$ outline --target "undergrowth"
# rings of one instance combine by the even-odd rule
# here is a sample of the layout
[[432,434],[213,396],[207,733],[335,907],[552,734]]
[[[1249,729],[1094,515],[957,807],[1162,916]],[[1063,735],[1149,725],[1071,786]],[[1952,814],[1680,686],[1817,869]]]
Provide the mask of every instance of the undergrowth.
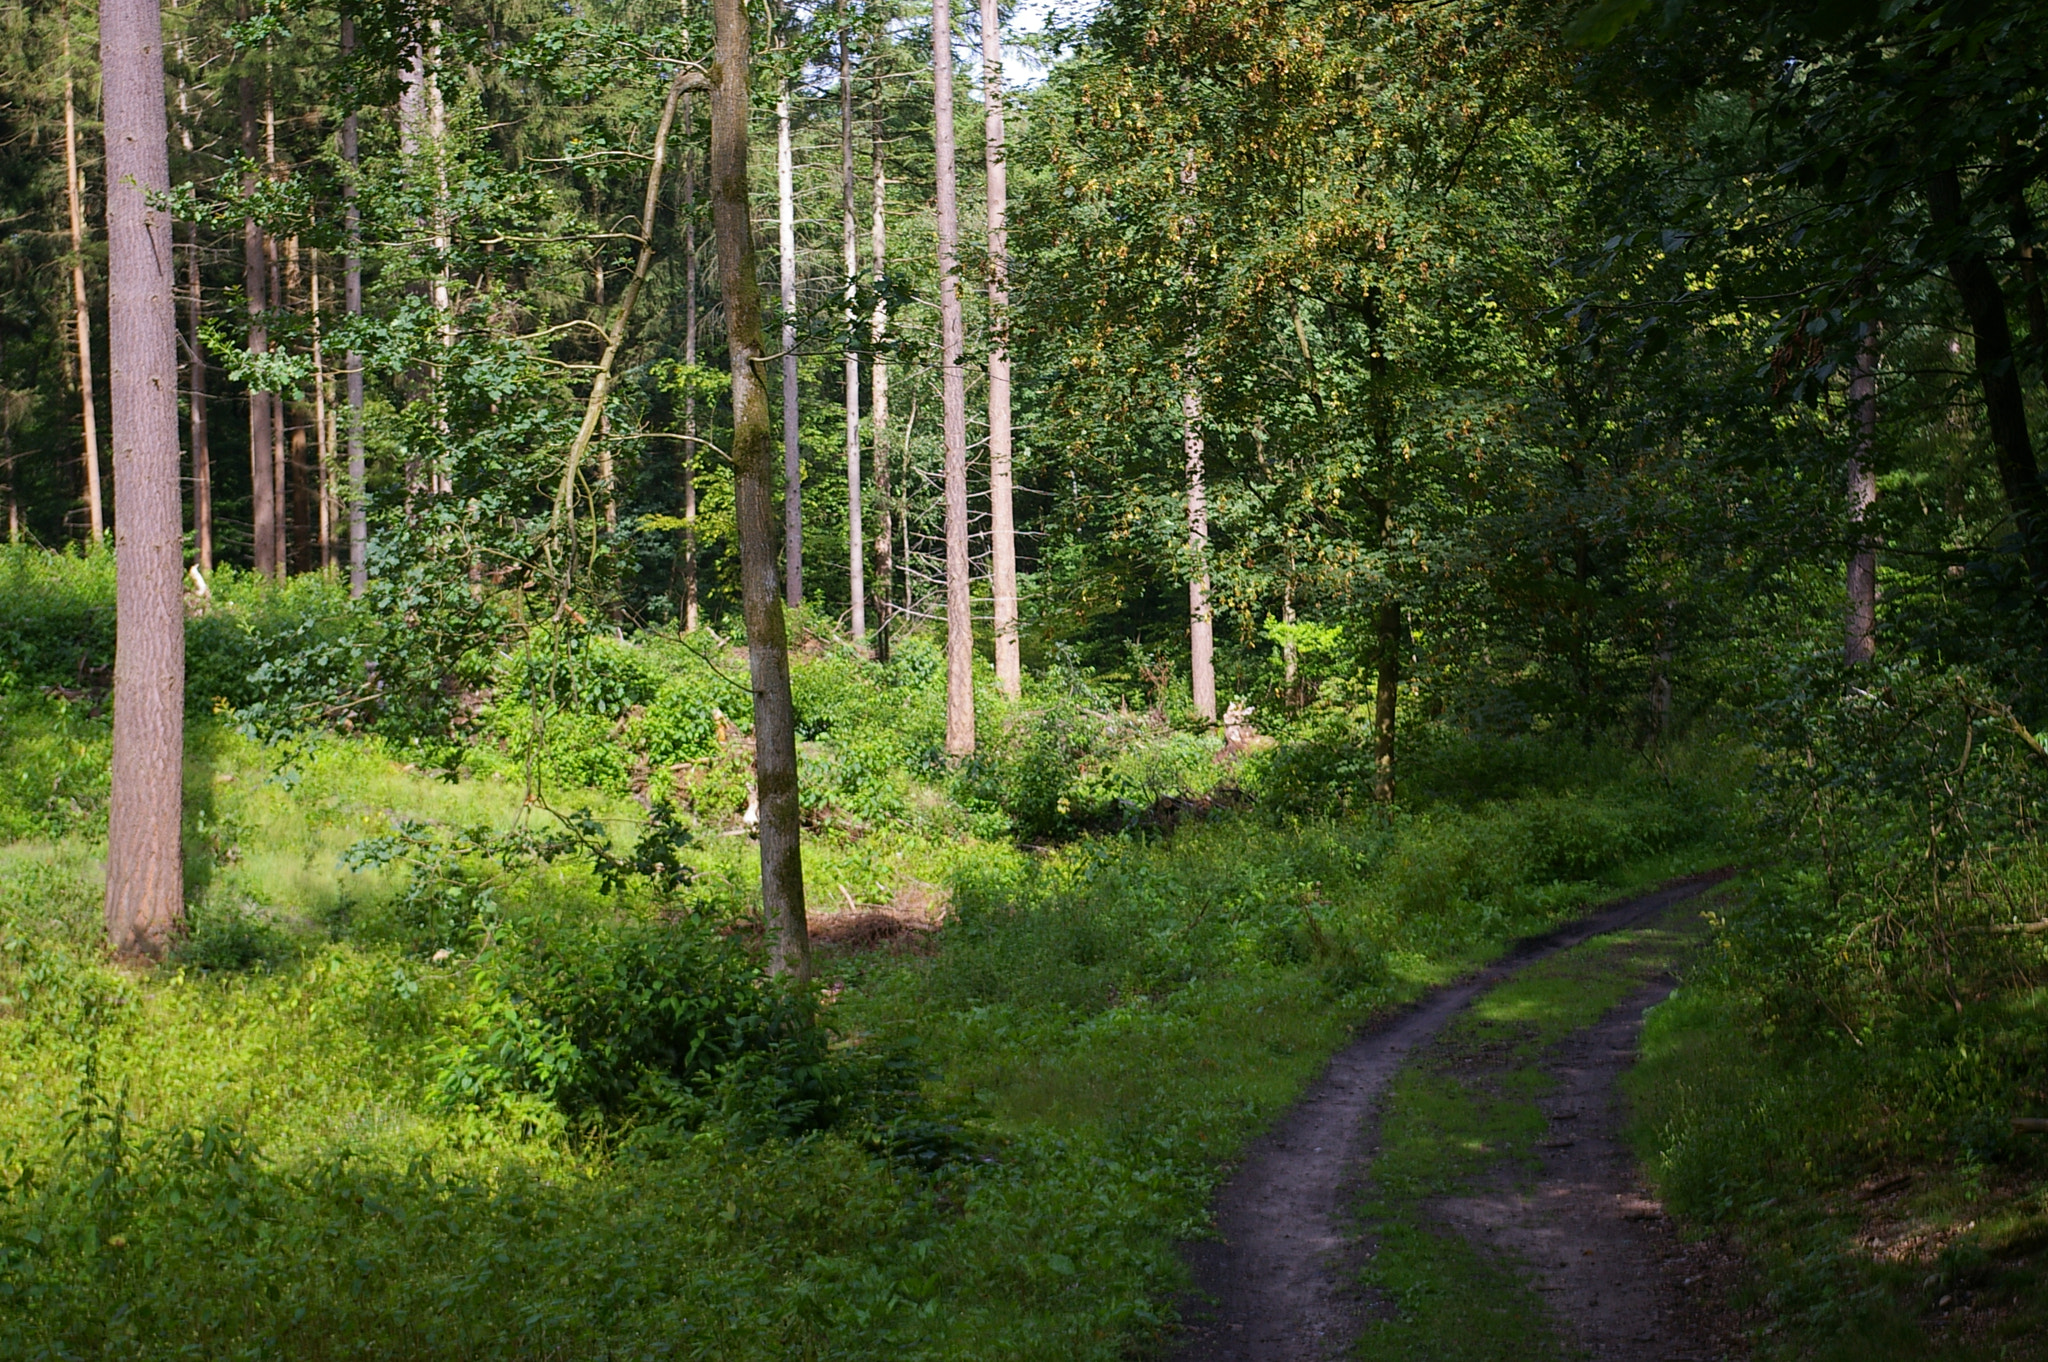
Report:
[[812,991],[763,978],[740,654],[716,641],[512,628],[494,652],[467,657],[430,718],[391,719],[343,692],[387,638],[357,633],[345,600],[314,583],[292,609],[230,576],[198,618],[250,682],[194,703],[186,777],[189,929],[164,967],[140,974],[110,967],[98,945],[106,732],[93,561],[30,587],[57,601],[14,643],[0,697],[0,1176],[0,1356],[1122,1358],[1164,1335],[1183,1276],[1172,1245],[1201,1232],[1219,1173],[1363,1020],[1597,899],[1714,858],[1726,772],[1712,751],[1661,766],[1532,737],[1509,743],[1432,736],[1411,797],[1385,810],[1357,797],[1354,721],[1334,715],[1270,751],[1237,757],[1067,670],[1034,679],[1019,704],[979,694],[981,756],[960,767],[943,761],[943,671],[931,642],[912,634],[885,669],[814,637],[795,656],[811,910],[948,914],[907,952],[825,953]]

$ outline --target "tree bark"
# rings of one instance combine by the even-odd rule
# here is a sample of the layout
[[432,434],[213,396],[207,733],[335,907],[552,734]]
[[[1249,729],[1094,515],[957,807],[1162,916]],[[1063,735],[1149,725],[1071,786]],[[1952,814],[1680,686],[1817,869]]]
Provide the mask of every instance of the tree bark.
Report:
[[1402,611],[1398,600],[1390,598],[1381,603],[1377,613],[1377,675],[1375,691],[1374,750],[1375,756],[1374,799],[1382,803],[1391,803],[1395,793],[1395,744],[1403,626]]
[[554,511],[557,526],[573,521],[574,492],[580,466],[606,409],[616,359],[629,330],[632,316],[654,256],[654,226],[665,162],[666,150],[679,102],[686,87],[705,88],[705,77],[696,71],[683,70],[671,83],[656,131],[640,221],[640,247],[633,270],[606,335],[606,345],[594,376],[582,421],[570,447]]
[[793,167],[789,90],[786,78],[779,86],[776,106],[779,245],[778,253],[781,320],[781,392],[783,453],[785,590],[788,605],[793,609],[802,603],[802,495],[796,312],[797,294]]
[[870,239],[876,302],[869,329],[873,350],[870,368],[870,442],[880,526],[874,543],[877,589],[875,593],[876,612],[875,655],[877,662],[888,663],[895,583],[892,521],[895,513],[890,497],[889,405],[888,367],[882,348],[887,333],[888,313],[884,289],[886,282],[886,180],[881,109],[882,76],[877,73],[871,150],[872,206]]
[[988,394],[991,542],[991,584],[996,681],[1000,692],[1014,700],[1021,695],[1022,671],[1015,538],[1007,270],[1007,181],[1000,10],[998,0],[979,0],[984,82],[989,329]]
[[847,472],[850,626],[855,647],[867,651],[865,552],[862,504],[860,413],[860,357],[854,341],[859,263],[858,252],[857,189],[853,134],[852,66],[845,0],[838,0],[841,137],[842,238],[845,307],[843,319],[847,336],[844,358],[846,474]]
[[1876,549],[1863,528],[1866,515],[1878,496],[1872,466],[1877,424],[1875,337],[1867,337],[1860,348],[1849,388],[1849,399],[1859,426],[1858,444],[1848,463],[1848,510],[1853,541],[1846,573],[1845,660],[1852,665],[1868,664],[1874,657],[1876,590]]
[[1213,618],[1209,595],[1208,549],[1209,539],[1206,499],[1205,444],[1201,395],[1190,376],[1182,390],[1183,446],[1187,492],[1188,549],[1191,562],[1189,594],[1192,699],[1197,716],[1213,725],[1218,715],[1213,655]]
[[104,509],[92,358],[90,311],[84,264],[84,183],[78,155],[74,81],[71,58],[69,9],[61,14],[64,75],[65,162],[71,250],[70,270],[72,285],[84,439],[83,462],[90,540],[96,547],[105,535]]
[[[252,567],[257,574],[274,575],[280,570],[275,554],[275,508],[272,447],[272,395],[252,382],[248,389],[250,458],[252,486]],[[249,318],[247,350],[254,357],[268,354],[267,326],[268,292],[262,226],[251,216],[243,222],[244,286]],[[259,151],[253,78],[243,74],[237,79],[243,155],[253,163]],[[257,184],[252,173],[243,176],[243,192],[252,194]]]
[[320,257],[316,249],[312,254],[310,293],[311,344],[314,388],[314,420],[316,463],[316,532],[319,566],[323,572],[332,567],[334,558],[332,528],[332,459],[328,439],[326,385],[320,304]]
[[[1948,261],[1951,280],[1973,331],[1976,367],[2000,479],[2015,526],[2022,559],[2037,605],[2048,605],[2048,489],[2043,488],[2028,426],[2023,390],[2015,358],[2005,296],[1994,271],[1980,251],[1959,245]],[[1965,226],[1959,176],[1953,168],[1933,174],[1926,187],[1930,214],[1935,226],[1959,234]]]
[[[684,452],[682,466],[683,527],[682,616],[684,633],[693,633],[699,626],[697,559],[697,495],[695,483],[698,427],[695,389],[688,389],[684,396]],[[696,162],[693,144],[686,143],[683,171],[684,307],[684,363],[693,371],[698,361],[699,341],[698,273],[696,207]],[[683,117],[687,128],[695,134],[695,96],[686,96]]]
[[744,0],[713,0],[716,57],[712,86],[711,196],[730,362],[736,514],[755,726],[755,759],[764,920],[769,938],[770,972],[809,978],[810,960],[802,875],[795,730],[783,609],[776,590],[772,448],[756,259],[750,215],[747,158],[749,27]]
[[[289,574],[290,484],[288,479],[287,400],[282,392],[273,392],[270,397],[274,542],[273,550],[277,576],[281,579]],[[274,77],[266,46],[264,97],[265,162],[269,179],[278,179],[275,137]],[[268,278],[268,297],[273,311],[288,314],[291,305],[281,283],[277,238],[266,230],[263,241]]]
[[213,529],[205,354],[201,331],[203,308],[197,222],[190,225],[187,259],[189,283],[189,392],[193,520],[197,562],[203,576],[210,577],[213,571]]
[[[359,599],[366,590],[368,537],[365,497],[366,466],[363,435],[365,397],[361,354],[351,348],[345,356],[348,417],[347,456],[350,595]],[[351,109],[342,121],[341,150],[346,169],[343,188],[346,253],[344,263],[344,310],[351,319],[360,318],[363,308],[361,269],[361,231],[356,179],[358,168],[358,114]],[[353,18],[342,17],[341,38],[343,51],[353,53],[356,43]]]
[[975,750],[971,568],[969,541],[964,371],[963,364],[964,337],[958,245],[959,232],[950,0],[942,0],[933,7],[933,40],[937,221],[942,353],[942,402],[947,646],[947,712],[945,746],[949,755],[966,756]]
[[106,909],[110,943],[118,954],[148,957],[162,952],[183,919],[181,827],[184,657],[176,292],[172,224],[167,213],[150,207],[144,194],[169,192],[169,175],[161,20],[156,0],[104,0],[100,20],[107,182],[111,404],[116,507],[117,621]]

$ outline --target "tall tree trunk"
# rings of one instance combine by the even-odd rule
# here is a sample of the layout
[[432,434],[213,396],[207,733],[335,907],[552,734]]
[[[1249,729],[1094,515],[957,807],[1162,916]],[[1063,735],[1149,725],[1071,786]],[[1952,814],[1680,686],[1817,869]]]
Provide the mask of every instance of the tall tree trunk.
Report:
[[[698,426],[695,388],[689,388],[684,395],[684,448],[682,468],[683,521],[682,614],[684,632],[692,633],[699,627],[696,465]],[[693,371],[698,361],[699,333],[697,225],[696,214],[695,98],[690,96],[685,99],[684,121],[690,133],[684,154],[683,179],[684,295],[684,363]]]
[[733,431],[731,443],[743,603],[753,698],[763,906],[772,972],[809,978],[810,960],[802,875],[795,730],[783,609],[776,592],[772,451],[756,255],[752,237],[747,168],[749,33],[745,0],[712,0],[716,44],[712,106],[711,196],[730,362]]
[[207,413],[206,364],[201,328],[203,309],[197,222],[190,225],[187,261],[190,287],[188,310],[189,322],[190,412],[193,521],[197,562],[203,576],[211,576],[213,569],[213,511],[211,493],[210,454]]
[[[290,486],[288,478],[287,399],[282,392],[272,394],[269,405],[272,421],[274,563],[280,579],[289,574]],[[265,162],[269,179],[279,179],[275,133],[274,76],[266,45],[264,95]],[[291,303],[283,289],[277,238],[266,230],[264,237],[264,250],[268,276],[268,297],[273,310],[288,314]]]
[[[272,442],[272,395],[252,383],[248,391],[250,456],[252,487],[252,567],[257,574],[275,575],[281,570],[275,554],[276,537]],[[269,306],[263,226],[251,216],[243,222],[244,286],[249,318],[247,351],[254,357],[268,354],[266,315]],[[253,78],[245,74],[237,78],[243,154],[251,165],[257,160],[259,148]],[[252,171],[244,175],[243,192],[253,194],[257,183]]]
[[1402,610],[1398,600],[1389,596],[1380,605],[1376,615],[1377,671],[1375,690],[1374,752],[1374,799],[1382,803],[1391,803],[1395,793],[1395,758],[1397,711],[1403,636]]
[[310,297],[311,345],[314,379],[314,413],[316,445],[317,537],[318,562],[322,572],[331,569],[334,559],[332,531],[332,460],[328,437],[326,390],[327,377],[325,368],[321,328],[319,251],[312,252]]
[[70,234],[71,273],[84,440],[83,465],[90,540],[97,547],[105,533],[89,305],[84,264],[84,182],[78,154],[74,83],[71,58],[69,9],[61,14],[64,75],[65,160]]
[[2036,370],[2048,374],[2048,297],[2045,297],[2039,268],[2040,248],[2036,241],[2036,229],[2023,187],[2013,192],[2011,220],[2020,265],[2023,310],[2028,322],[2027,347]]
[[1192,700],[1197,715],[1212,725],[1218,716],[1213,655],[1214,646],[1212,610],[1209,595],[1208,547],[1209,538],[1206,497],[1205,446],[1202,399],[1193,375],[1185,375],[1181,398],[1183,422],[1183,446],[1187,493],[1188,550],[1191,562],[1189,596]]
[[958,246],[958,212],[950,0],[938,0],[933,13],[933,41],[937,219],[942,352],[942,400],[947,647],[947,710],[945,747],[948,754],[962,757],[975,751],[974,696],[972,682],[973,641],[968,508],[963,324]]
[[[365,499],[366,470],[363,431],[365,397],[361,355],[352,349],[346,354],[347,456],[350,596],[360,598],[367,587],[367,521]],[[344,266],[344,309],[350,318],[360,318],[363,308],[361,273],[360,212],[357,201],[358,139],[358,114],[351,109],[342,122],[341,149],[346,168],[343,190],[346,251]],[[353,52],[356,44],[353,20],[343,16],[341,37],[344,52]]]
[[1021,695],[1022,670],[1015,542],[1007,268],[1007,183],[1000,11],[997,0],[979,0],[984,79],[989,328],[988,393],[991,541],[991,583],[996,680],[1000,692],[1014,700]]
[[111,405],[116,504],[117,621],[106,907],[109,940],[117,954],[146,956],[161,953],[180,924],[183,908],[181,833],[184,654],[176,294],[172,222],[144,196],[169,193],[169,175],[161,23],[157,0],[104,0],[100,21],[107,178]]
[[[2029,430],[2022,386],[2016,365],[2004,293],[1990,265],[1980,251],[1960,246],[1948,261],[1951,279],[1973,331],[1976,367],[2001,482],[2015,524],[2021,555],[2037,605],[2048,605],[2048,488],[2043,487]],[[1931,176],[1925,189],[1934,226],[1959,234],[1966,226],[1958,173],[1950,168]]]
[[1845,658],[1850,665],[1868,664],[1874,656],[1876,589],[1876,549],[1863,528],[1867,512],[1878,496],[1871,463],[1875,450],[1877,416],[1875,336],[1867,336],[1859,350],[1848,394],[1859,426],[1858,444],[1848,463],[1849,520],[1854,538],[1846,573]]
[[[1374,797],[1378,803],[1392,804],[1396,791],[1395,767],[1399,689],[1402,657],[1406,640],[1402,609],[1390,577],[1387,595],[1379,606],[1376,619],[1377,671],[1375,690],[1374,752],[1375,758]],[[1367,293],[1367,319],[1369,331],[1368,370],[1371,380],[1370,405],[1375,461],[1380,482],[1379,495],[1368,501],[1377,522],[1384,561],[1391,565],[1394,545],[1398,468],[1394,455],[1392,397],[1389,387],[1389,367],[1380,332],[1383,296],[1376,286]]]
[[796,346],[797,269],[794,209],[793,157],[788,81],[780,83],[776,105],[780,307],[781,311],[781,389],[784,488],[785,588],[788,605],[793,608],[802,604],[802,536],[799,380]]
[[[614,462],[608,409],[599,412],[598,449],[598,481],[602,492],[604,525],[608,532],[615,532],[617,524],[617,505]],[[606,276],[603,255],[604,244],[600,243],[595,255],[594,278],[594,301],[598,316],[603,317],[607,305]],[[599,186],[592,184],[592,219],[601,216],[601,195]]]
[[892,526],[894,510],[890,497],[890,456],[888,430],[888,367],[882,348],[887,333],[888,314],[884,288],[886,281],[886,180],[881,105],[883,76],[878,72],[875,87],[876,104],[872,129],[872,209],[870,239],[876,299],[870,330],[873,351],[870,369],[870,432],[879,526],[874,545],[877,576],[875,654],[877,662],[888,663],[895,584]]
[[842,227],[846,344],[844,358],[845,416],[845,447],[848,499],[848,523],[850,626],[855,646],[865,652],[868,647],[866,616],[865,549],[862,504],[860,409],[860,359],[855,340],[859,261],[856,176],[853,129],[852,66],[845,0],[838,0],[841,137]]
[[[1181,389],[1184,458],[1187,493],[1188,546],[1190,557],[1189,599],[1192,701],[1198,717],[1213,725],[1218,718],[1213,659],[1213,616],[1209,597],[1208,532],[1206,497],[1205,442],[1202,430],[1203,411],[1199,387],[1199,328],[1191,325],[1187,348],[1186,372],[1175,372]],[[1183,285],[1191,310],[1197,301],[1197,276],[1193,248],[1199,234],[1197,221],[1191,210],[1183,219],[1188,254],[1183,260]],[[1198,168],[1192,153],[1185,158],[1180,173],[1180,192],[1190,200],[1198,184]]]

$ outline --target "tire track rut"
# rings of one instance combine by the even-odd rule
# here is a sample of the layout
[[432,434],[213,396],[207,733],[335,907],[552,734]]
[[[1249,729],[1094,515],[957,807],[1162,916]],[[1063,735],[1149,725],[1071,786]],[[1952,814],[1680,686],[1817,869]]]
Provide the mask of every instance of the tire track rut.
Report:
[[1345,1197],[1367,1163],[1371,1119],[1381,1093],[1412,1052],[1435,1036],[1466,1004],[1529,964],[1602,935],[1625,929],[1722,882],[1735,872],[1722,870],[1678,880],[1517,944],[1499,960],[1377,1024],[1351,1042],[1273,1130],[1251,1145],[1241,1165],[1216,1199],[1219,1239],[1186,1244],[1182,1251],[1195,1279],[1196,1294],[1182,1305],[1186,1326],[1173,1356],[1177,1362],[1305,1362],[1338,1354],[1358,1330],[1362,1311],[1358,1293],[1345,1280],[1344,1264],[1356,1240]]

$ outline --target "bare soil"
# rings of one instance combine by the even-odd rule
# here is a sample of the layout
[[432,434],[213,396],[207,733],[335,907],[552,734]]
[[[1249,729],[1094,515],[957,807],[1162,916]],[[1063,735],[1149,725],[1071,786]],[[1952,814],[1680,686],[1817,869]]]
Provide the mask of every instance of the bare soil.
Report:
[[1634,1061],[1645,1012],[1668,995],[1676,982],[1666,975],[1649,983],[1593,1027],[1575,1034],[1541,1064],[1558,1084],[1540,1104],[1550,1126],[1539,1146],[1541,1169],[1533,1179],[1504,1173],[1488,1188],[1428,1205],[1437,1219],[1517,1263],[1557,1317],[1563,1334],[1596,1362],[1714,1362],[1742,1354],[1739,1333],[1723,1303],[1735,1264],[1725,1250],[1711,1242],[1686,1243],[1675,1233],[1660,1204],[1645,1190],[1622,1132],[1626,1117],[1616,1083]]
[[[1215,1204],[1219,1238],[1183,1246],[1197,1289],[1181,1306],[1187,1324],[1173,1356],[1181,1362],[1306,1362],[1339,1354],[1355,1335],[1367,1308],[1344,1268],[1356,1252],[1358,1230],[1347,1213],[1348,1194],[1369,1166],[1372,1116],[1382,1091],[1414,1049],[1430,1040],[1470,1001],[1530,963],[1604,934],[1630,927],[1725,880],[1732,870],[1672,881],[1656,891],[1605,907],[1574,923],[1517,944],[1501,960],[1370,1028],[1334,1057],[1328,1069],[1273,1131],[1255,1143]],[[1614,1262],[1649,1251],[1641,1241],[1616,1239],[1582,1243],[1568,1233],[1543,1245],[1551,1261]],[[1628,1167],[1605,1168],[1588,1148],[1605,1181],[1587,1182],[1586,1197],[1618,1196]],[[1614,1201],[1614,1223],[1646,1236],[1651,1222],[1626,1219],[1647,1209]],[[1618,1059],[1611,1069],[1589,1069],[1588,1083],[1606,1093],[1622,1067]],[[1611,1103],[1598,1108],[1608,1116],[1574,1116],[1590,1129],[1614,1118]],[[1617,1048],[1633,1032],[1601,1042]],[[1654,1322],[1636,1327],[1636,1333],[1668,1327]],[[1590,1301],[1602,1288],[1590,1283],[1583,1296]],[[1638,1026],[1646,1001],[1633,1013]]]

